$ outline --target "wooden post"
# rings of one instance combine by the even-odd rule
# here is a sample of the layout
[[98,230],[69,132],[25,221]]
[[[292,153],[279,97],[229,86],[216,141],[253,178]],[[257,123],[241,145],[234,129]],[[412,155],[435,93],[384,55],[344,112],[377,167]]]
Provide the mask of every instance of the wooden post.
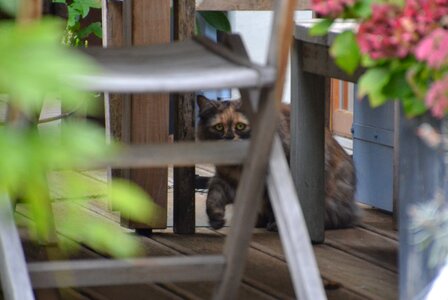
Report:
[[[183,233],[187,234],[195,232],[195,167],[189,167],[187,168],[174,168],[173,222],[173,229],[175,233]],[[195,93],[188,93],[186,94],[178,94],[174,95],[175,106],[174,121],[174,141],[187,140],[194,140],[195,136],[194,128],[195,120]],[[175,0],[173,4],[174,6],[174,36],[175,40],[184,40],[191,37],[194,33],[195,23],[195,0]]]
[[302,53],[302,46],[301,42],[296,41],[293,48],[292,57],[291,102],[292,114],[301,118],[292,118],[291,122],[291,145],[296,145],[291,147],[291,165],[296,167],[292,169],[292,173],[311,239],[314,243],[323,243],[324,237],[324,145],[325,103],[326,89],[329,87],[324,76],[313,74],[306,72],[302,69],[304,57]]
[[[168,127],[169,107],[168,95],[154,94],[145,94],[133,95],[130,100],[126,100],[127,96],[111,94],[108,100],[109,104],[108,111],[109,116],[108,121],[112,136],[122,141],[134,144],[153,143],[164,143],[168,141]],[[144,45],[170,43],[170,0],[153,0],[149,1],[139,0],[133,0],[130,15],[132,22],[127,27],[121,9],[123,4],[106,1],[106,12],[102,19],[107,21],[106,36],[106,46],[111,47],[121,46],[126,42],[136,45]],[[136,223],[122,217],[121,224],[128,227],[138,229],[147,229],[166,228],[167,217],[166,213],[167,203],[167,179],[168,175],[167,168],[158,168],[156,169],[138,169],[122,172],[113,171],[113,176],[120,172],[123,177],[128,178],[142,187],[161,208],[160,213],[144,224]],[[122,33],[131,27],[131,37]]]

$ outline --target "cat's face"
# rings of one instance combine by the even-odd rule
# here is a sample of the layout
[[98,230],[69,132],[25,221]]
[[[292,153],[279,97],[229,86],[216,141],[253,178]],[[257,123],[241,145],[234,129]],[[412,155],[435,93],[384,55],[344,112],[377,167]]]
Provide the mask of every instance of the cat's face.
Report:
[[198,137],[202,140],[217,140],[222,139],[231,140],[248,139],[250,136],[250,126],[248,118],[240,111],[241,104],[240,101],[219,101],[211,100],[199,95],[197,100],[200,111],[199,113],[200,119],[198,126]]

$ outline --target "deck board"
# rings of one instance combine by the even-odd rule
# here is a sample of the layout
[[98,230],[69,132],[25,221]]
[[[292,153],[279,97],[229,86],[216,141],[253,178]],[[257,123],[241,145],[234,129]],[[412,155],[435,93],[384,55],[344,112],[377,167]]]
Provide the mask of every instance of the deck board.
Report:
[[[391,216],[362,205],[364,214],[362,226],[350,229],[326,231],[326,244],[315,245],[314,249],[322,277],[340,284],[339,288],[325,290],[330,300],[397,299],[397,250],[398,246],[397,235]],[[292,299],[294,295],[289,273],[278,234],[255,228],[242,284],[239,299]],[[70,290],[70,298],[99,300],[112,299],[209,299],[213,290],[213,283],[200,283],[191,283],[151,284],[88,288]],[[172,229],[156,230],[150,238],[140,237],[146,255],[153,256],[205,254],[215,254],[221,251],[228,228],[217,231],[198,226],[196,235],[177,235],[172,233]],[[49,181],[57,184],[51,184],[53,197],[58,200],[53,205],[57,223],[67,209],[76,207],[80,213],[92,218],[98,218],[119,228],[119,214],[109,211],[102,192],[90,191],[95,200],[84,194],[89,200],[82,199],[70,202],[63,200],[71,197],[60,183],[60,177],[54,175]],[[105,171],[98,171],[78,173],[80,180],[101,185],[105,183]],[[206,217],[203,210],[206,194],[197,192],[197,217],[202,225],[206,225]],[[73,258],[98,258],[104,256],[82,246],[81,251]],[[213,175],[213,169],[209,166],[200,166],[196,168],[197,175],[208,176]],[[25,248],[28,259],[36,259],[38,251],[27,243]],[[28,213],[23,204],[17,207],[17,215],[22,219],[27,219]],[[67,236],[67,233],[59,232],[60,238],[76,243],[80,242],[76,236]]]

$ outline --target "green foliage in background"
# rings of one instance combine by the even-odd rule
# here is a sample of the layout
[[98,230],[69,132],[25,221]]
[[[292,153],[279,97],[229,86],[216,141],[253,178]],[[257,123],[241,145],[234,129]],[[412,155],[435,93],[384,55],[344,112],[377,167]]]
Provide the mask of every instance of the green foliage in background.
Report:
[[61,3],[66,5],[68,14],[67,25],[65,31],[64,39],[63,40],[65,44],[72,46],[87,46],[87,38],[92,34],[93,34],[100,38],[102,37],[102,30],[100,22],[95,22],[91,23],[84,27],[81,26],[81,20],[87,17],[91,9],[101,9],[101,0],[74,0],[70,1],[64,0],[51,0],[55,3]]
[[[60,44],[65,25],[58,20],[45,18],[41,20],[24,24],[7,21],[0,22],[0,99],[3,104],[23,112],[26,122],[0,125],[0,193],[9,194],[10,198],[25,203],[30,216],[34,222],[33,230],[35,239],[43,242],[50,237],[52,222],[52,215],[48,204],[51,200],[48,191],[48,176],[56,170],[74,170],[78,166],[88,166],[100,158],[112,157],[121,147],[106,145],[103,130],[86,121],[72,120],[64,121],[59,127],[39,128],[32,124],[40,113],[44,101],[57,99],[65,106],[74,106],[89,102],[91,94],[79,92],[70,78],[74,76],[95,72],[94,64],[80,53]],[[97,218],[90,218],[80,215],[80,209],[67,209],[60,215],[57,230],[82,242],[99,251],[106,252],[116,256],[127,256],[136,254],[139,249],[137,241],[131,236]],[[121,181],[110,184],[80,181],[73,171],[69,171],[64,177],[58,177],[67,195],[74,198],[82,198],[94,191],[102,195],[102,201],[110,200],[130,219],[143,221],[156,211],[156,207],[139,188],[128,182]],[[0,0],[0,8],[14,9],[4,0]]]
[[231,31],[231,25],[225,12],[215,11],[203,11],[198,13],[205,21],[205,22],[218,31],[229,32]]

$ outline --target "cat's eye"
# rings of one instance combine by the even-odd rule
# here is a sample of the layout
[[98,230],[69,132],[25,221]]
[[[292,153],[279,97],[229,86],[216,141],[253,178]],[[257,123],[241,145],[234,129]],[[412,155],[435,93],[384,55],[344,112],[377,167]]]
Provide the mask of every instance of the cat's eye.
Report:
[[216,124],[214,127],[215,130],[219,131],[223,131],[224,129],[224,127],[222,123],[218,123],[220,124]]
[[237,123],[235,127],[237,130],[241,131],[245,129],[246,128],[246,124],[242,123]]

